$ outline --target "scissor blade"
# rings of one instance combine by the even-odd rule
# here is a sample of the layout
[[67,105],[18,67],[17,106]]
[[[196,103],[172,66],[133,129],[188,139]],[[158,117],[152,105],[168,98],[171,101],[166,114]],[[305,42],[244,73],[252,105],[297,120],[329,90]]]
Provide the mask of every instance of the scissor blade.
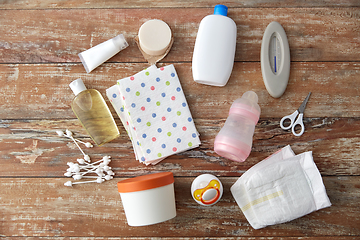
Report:
[[309,92],[309,93],[299,108],[299,110],[298,108],[299,113],[303,113],[305,109],[307,103],[311,94],[311,92]]

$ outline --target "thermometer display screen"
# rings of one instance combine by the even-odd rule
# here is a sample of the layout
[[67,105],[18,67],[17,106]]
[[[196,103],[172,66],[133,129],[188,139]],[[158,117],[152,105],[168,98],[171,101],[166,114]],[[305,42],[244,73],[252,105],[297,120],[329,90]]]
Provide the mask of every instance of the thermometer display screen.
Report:
[[271,68],[274,74],[276,75],[278,74],[280,70],[281,60],[281,46],[279,38],[274,34],[271,37],[270,41],[269,50],[269,59]]

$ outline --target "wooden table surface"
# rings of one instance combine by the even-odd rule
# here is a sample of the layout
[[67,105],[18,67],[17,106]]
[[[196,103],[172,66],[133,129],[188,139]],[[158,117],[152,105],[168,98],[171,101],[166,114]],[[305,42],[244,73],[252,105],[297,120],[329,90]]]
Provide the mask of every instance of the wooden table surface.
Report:
[[[352,0],[275,1],[269,0],[256,1],[244,0],[225,2],[229,9],[228,15],[236,22],[238,32],[234,68],[228,84],[222,88],[197,84],[192,80],[191,60],[198,27],[202,18],[212,13],[217,1],[172,1],[168,0],[138,1],[120,1],[22,0],[12,1],[0,0],[0,230],[0,237],[41,237],[57,239],[63,237],[95,237],[148,238],[153,237],[184,238],[298,239],[360,239],[360,172],[359,168],[360,152],[360,1]],[[202,142],[200,147],[167,158],[157,165],[146,167],[135,160],[131,143],[112,107],[112,112],[122,133],[119,138],[103,146],[85,150],[96,159],[108,153],[112,158],[111,166],[116,174],[116,178],[101,184],[87,184],[65,187],[67,162],[74,162],[81,154],[69,139],[59,137],[55,131],[69,129],[81,140],[91,141],[69,106],[74,96],[67,84],[81,77],[88,87],[98,89],[105,97],[105,90],[118,80],[138,72],[149,66],[143,58],[134,41],[141,24],[150,19],[161,19],[168,23],[174,35],[174,44],[169,54],[157,66],[174,64],[180,80]],[[254,230],[249,224],[230,193],[230,186],[249,168],[288,144],[298,153],[313,151],[314,160],[322,176],[332,206],[318,211],[287,223]],[[177,217],[164,223],[143,227],[128,227],[116,185],[119,180],[136,176],[169,170],[174,173]],[[218,156],[213,150],[214,139],[226,120],[231,103],[249,89],[258,93],[261,116],[255,130],[252,152],[244,163],[237,163]],[[291,55],[290,79],[285,94],[279,99],[272,98],[265,89],[260,68],[260,52],[262,36],[266,27],[271,21],[278,21],[284,28],[288,37]],[[130,46],[90,73],[86,73],[78,57],[79,53],[121,33],[125,34]],[[201,207],[190,196],[191,180],[203,173],[210,173],[219,177],[225,188],[221,201],[212,207]],[[299,138],[279,127],[280,118],[295,111],[310,90],[312,94],[305,111],[305,133]]]

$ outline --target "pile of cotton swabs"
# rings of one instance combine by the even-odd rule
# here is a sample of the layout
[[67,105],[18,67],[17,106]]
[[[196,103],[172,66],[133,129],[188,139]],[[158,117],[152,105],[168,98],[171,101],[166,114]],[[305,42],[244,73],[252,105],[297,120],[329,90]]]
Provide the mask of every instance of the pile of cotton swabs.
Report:
[[109,156],[104,156],[101,160],[91,163],[90,156],[86,154],[80,147],[78,143],[82,143],[89,148],[94,146],[90,143],[81,141],[73,137],[73,133],[67,129],[65,132],[59,130],[55,132],[62,137],[66,137],[72,139],[75,144],[79,149],[83,155],[83,159],[77,159],[77,163],[68,162],[67,164],[69,168],[67,170],[64,174],[66,177],[72,177],[75,181],[83,179],[89,179],[88,181],[76,182],[68,181],[63,184],[66,186],[73,186],[74,184],[93,183],[93,182],[100,183],[104,182],[104,181],[113,179],[114,173],[108,165],[111,161]]

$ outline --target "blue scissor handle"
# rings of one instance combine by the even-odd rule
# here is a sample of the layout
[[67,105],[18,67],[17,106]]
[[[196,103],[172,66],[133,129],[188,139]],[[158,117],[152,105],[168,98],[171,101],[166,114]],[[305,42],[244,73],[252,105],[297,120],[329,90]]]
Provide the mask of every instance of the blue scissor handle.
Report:
[[[295,112],[290,115],[285,116],[281,119],[280,124],[281,128],[285,130],[286,130],[290,129],[293,125],[295,121],[295,119],[299,113],[299,112],[297,109]],[[289,119],[290,121],[290,125],[285,127],[283,123],[284,123],[285,119],[286,120]]]

